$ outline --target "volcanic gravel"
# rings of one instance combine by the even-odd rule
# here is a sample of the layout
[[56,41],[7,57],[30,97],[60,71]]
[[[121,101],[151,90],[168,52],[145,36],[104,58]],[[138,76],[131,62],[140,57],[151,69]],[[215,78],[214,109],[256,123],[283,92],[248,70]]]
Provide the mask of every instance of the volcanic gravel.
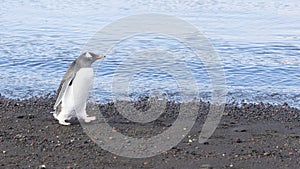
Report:
[[[40,97],[33,97],[27,100],[9,99],[0,95],[0,124],[1,128],[0,137],[0,168],[121,168],[195,168],[199,169],[226,168],[299,168],[300,164],[300,109],[292,108],[286,102],[279,106],[266,103],[259,103],[255,104],[245,103],[241,105],[227,104],[221,120],[213,135],[203,144],[198,143],[198,138],[208,113],[210,104],[206,102],[199,102],[197,120],[188,135],[184,137],[180,143],[169,150],[163,151],[155,156],[147,158],[131,158],[119,156],[103,149],[89,136],[84,132],[84,128],[77,119],[71,119],[72,125],[68,126],[59,125],[50,112],[55,102],[54,98],[51,94]],[[107,120],[113,131],[128,135],[128,137],[145,138],[150,138],[167,130],[174,122],[178,116],[180,104],[169,101],[164,111],[156,120],[143,124],[131,121],[122,116],[115,107],[115,103],[99,104],[89,104],[89,107],[98,109]],[[148,99],[131,102],[137,109],[145,111],[150,107]]]

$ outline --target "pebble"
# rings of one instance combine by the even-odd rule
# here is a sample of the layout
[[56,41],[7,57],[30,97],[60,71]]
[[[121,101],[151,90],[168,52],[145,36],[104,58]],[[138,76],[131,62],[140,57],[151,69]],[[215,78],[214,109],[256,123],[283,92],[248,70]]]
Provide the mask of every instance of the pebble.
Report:
[[39,169],[46,169],[46,167],[43,163],[43,165],[41,165],[40,164]]
[[163,151],[162,153],[165,157],[169,154],[168,153],[167,151]]
[[213,169],[213,167],[209,164],[204,164],[200,166],[200,169]]
[[112,131],[115,132],[117,132],[118,131],[117,127],[112,127]]
[[238,138],[236,141],[236,143],[242,143],[242,140]]

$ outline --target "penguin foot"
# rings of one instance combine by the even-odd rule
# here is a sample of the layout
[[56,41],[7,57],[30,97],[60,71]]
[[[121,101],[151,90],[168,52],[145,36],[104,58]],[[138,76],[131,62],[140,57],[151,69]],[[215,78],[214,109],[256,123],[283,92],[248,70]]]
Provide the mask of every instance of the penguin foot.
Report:
[[64,125],[70,125],[72,123],[66,122],[64,121],[66,120],[61,120],[63,121],[59,121],[59,124]]
[[90,116],[92,117],[84,117],[83,120],[87,123],[91,122],[92,121],[96,120],[96,117],[94,116]]

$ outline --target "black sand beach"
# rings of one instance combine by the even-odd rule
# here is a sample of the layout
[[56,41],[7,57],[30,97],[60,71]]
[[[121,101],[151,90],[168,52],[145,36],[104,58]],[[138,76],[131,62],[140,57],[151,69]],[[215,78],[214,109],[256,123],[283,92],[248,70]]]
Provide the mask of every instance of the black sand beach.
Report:
[[[209,103],[200,102],[199,114],[196,123],[186,138],[170,150],[149,158],[133,159],[118,156],[104,150],[90,139],[83,130],[79,122],[75,120],[71,126],[60,126],[50,113],[55,100],[53,96],[35,97],[22,101],[0,97],[0,116],[1,120],[0,145],[0,168],[123,168],[199,168],[203,169],[214,168],[276,168],[280,169],[291,168],[299,168],[300,164],[300,110],[290,107],[286,104],[280,105],[262,104],[245,104],[238,106],[232,104],[226,105],[225,110],[228,114],[223,117],[212,137],[205,144],[199,144],[197,140],[208,111]],[[108,123],[118,131],[127,130],[131,135],[139,137],[149,137],[165,128],[169,127],[177,116],[176,109],[177,104],[169,102],[165,114],[146,128],[142,126],[128,122],[115,111],[113,103],[98,106],[105,116],[112,119]],[[135,104],[141,107],[148,106],[141,101]]]

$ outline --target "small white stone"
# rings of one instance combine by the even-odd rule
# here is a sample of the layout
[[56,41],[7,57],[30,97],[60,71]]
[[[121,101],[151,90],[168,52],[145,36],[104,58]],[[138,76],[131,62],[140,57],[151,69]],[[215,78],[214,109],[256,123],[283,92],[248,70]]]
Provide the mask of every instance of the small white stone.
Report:
[[43,163],[43,165],[41,165],[40,164],[39,169],[46,169],[46,167]]

